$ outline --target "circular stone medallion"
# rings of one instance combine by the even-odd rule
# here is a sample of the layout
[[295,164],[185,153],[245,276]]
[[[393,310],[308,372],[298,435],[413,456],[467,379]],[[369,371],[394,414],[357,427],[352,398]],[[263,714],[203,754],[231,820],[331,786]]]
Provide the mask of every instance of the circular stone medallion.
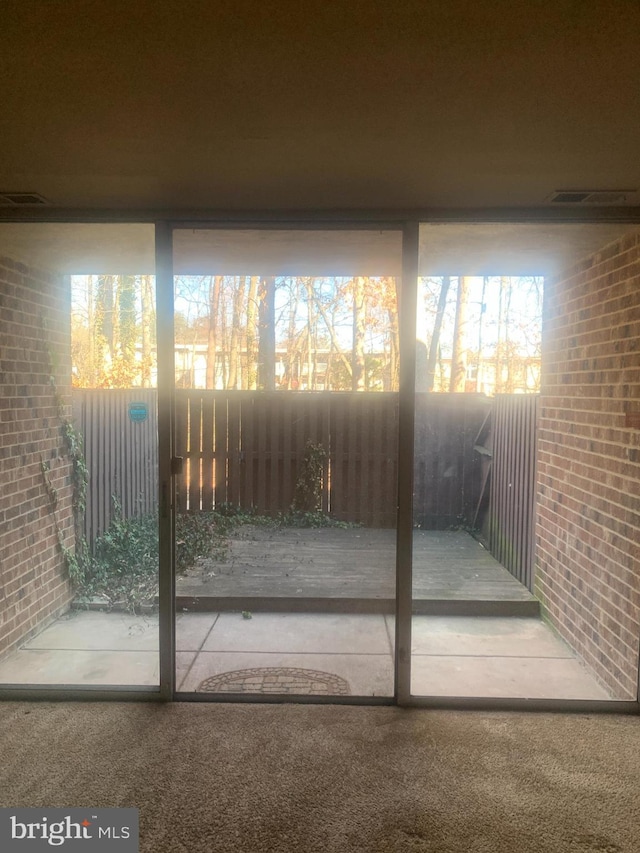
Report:
[[292,694],[317,695],[350,695],[350,686],[346,680],[334,674],[309,669],[282,667],[269,667],[240,670],[222,673],[206,679],[199,685],[196,692],[225,693]]

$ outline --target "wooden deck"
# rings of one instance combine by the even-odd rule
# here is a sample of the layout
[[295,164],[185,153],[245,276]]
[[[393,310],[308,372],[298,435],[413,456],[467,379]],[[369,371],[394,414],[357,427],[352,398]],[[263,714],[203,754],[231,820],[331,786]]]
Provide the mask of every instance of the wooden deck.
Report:
[[[395,593],[395,530],[361,528],[274,529],[245,525],[236,534],[223,561],[208,560],[188,575],[178,578],[176,588],[178,610],[236,610],[314,612],[393,612]],[[459,615],[490,615],[539,616],[539,602],[469,534],[459,531],[416,531],[414,536],[413,581],[414,612]]]

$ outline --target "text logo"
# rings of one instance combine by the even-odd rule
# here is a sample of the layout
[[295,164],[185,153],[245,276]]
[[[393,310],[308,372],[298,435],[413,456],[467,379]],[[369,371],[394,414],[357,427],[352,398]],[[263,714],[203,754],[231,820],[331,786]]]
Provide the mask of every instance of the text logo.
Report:
[[7,853],[35,853],[41,851],[61,850],[91,853],[95,850],[101,853],[139,853],[139,810],[132,808],[67,809],[53,808],[0,808],[0,850]]

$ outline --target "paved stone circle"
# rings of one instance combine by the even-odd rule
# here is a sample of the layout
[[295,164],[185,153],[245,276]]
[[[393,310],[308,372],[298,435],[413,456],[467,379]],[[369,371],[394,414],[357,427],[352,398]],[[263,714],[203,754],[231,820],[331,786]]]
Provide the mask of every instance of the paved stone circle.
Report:
[[280,694],[328,695],[350,695],[350,686],[346,680],[332,673],[308,669],[283,667],[266,667],[225,672],[205,679],[197,688],[197,692]]

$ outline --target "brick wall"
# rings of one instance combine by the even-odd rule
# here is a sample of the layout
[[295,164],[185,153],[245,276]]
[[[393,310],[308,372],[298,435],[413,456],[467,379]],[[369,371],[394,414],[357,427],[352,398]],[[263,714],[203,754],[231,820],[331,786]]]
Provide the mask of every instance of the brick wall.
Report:
[[67,607],[71,596],[62,554],[58,541],[58,530],[66,547],[73,546],[71,466],[64,453],[61,420],[71,412],[70,296],[63,277],[37,270],[0,256],[0,654],[6,653]]
[[627,427],[627,412],[640,412],[640,231],[636,230],[579,264],[546,287],[543,341],[543,367],[539,440],[537,538],[537,590],[546,616],[617,699],[635,699],[638,687],[638,649],[640,633],[640,429]]

